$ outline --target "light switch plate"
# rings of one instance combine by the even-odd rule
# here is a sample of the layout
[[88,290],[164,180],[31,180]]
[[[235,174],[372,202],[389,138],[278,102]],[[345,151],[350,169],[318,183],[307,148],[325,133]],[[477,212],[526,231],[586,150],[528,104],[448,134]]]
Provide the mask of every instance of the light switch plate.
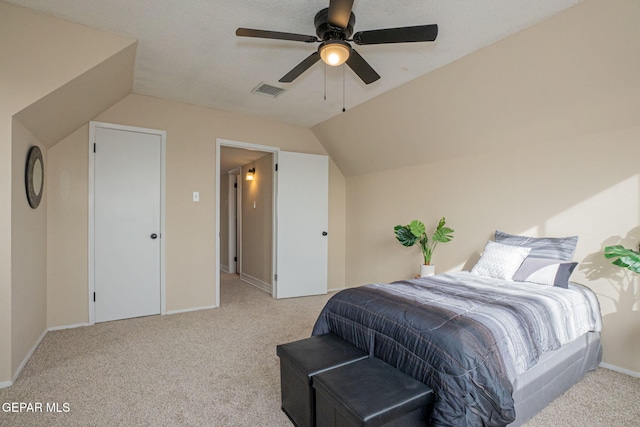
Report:
[[193,192],[193,201],[195,202],[199,202],[199,192]]

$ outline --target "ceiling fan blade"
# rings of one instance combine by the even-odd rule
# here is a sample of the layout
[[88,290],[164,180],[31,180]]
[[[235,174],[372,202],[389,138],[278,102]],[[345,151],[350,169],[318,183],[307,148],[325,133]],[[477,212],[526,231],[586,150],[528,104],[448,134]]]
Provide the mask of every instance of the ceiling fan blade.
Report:
[[328,13],[328,20],[331,25],[338,27],[342,29],[346,29],[349,23],[350,18],[354,0],[330,0],[330,3]]
[[392,43],[423,42],[434,41],[438,33],[438,28],[437,24],[430,24],[428,25],[383,29],[358,32],[353,36],[353,40],[356,44],[361,45],[383,44]]
[[320,58],[320,54],[316,51],[309,56],[296,66],[288,73],[279,80],[279,82],[290,83],[298,77],[305,71],[317,62]]
[[318,41],[317,37],[310,35],[306,35],[273,31],[242,28],[236,29],[236,36],[245,37],[249,37],[284,40],[305,42],[309,43],[313,43]]
[[362,79],[365,84],[369,84],[374,82],[381,78],[379,74],[366,62],[367,61],[352,48],[350,58],[345,63]]

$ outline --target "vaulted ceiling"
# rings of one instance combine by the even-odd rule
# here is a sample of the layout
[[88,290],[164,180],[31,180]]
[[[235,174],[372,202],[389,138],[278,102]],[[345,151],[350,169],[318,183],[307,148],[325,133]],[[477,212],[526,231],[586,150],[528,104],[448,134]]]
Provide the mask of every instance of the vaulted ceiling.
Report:
[[[341,113],[344,106],[349,109],[547,18],[575,4],[581,0],[479,0],[395,0],[354,0],[353,11],[356,17],[355,31],[437,23],[439,30],[436,42],[357,46],[357,50],[382,78],[366,86],[347,66],[333,68],[317,63],[291,83],[279,83],[279,79],[316,49],[316,44],[277,40],[236,37],[235,29],[242,27],[315,35],[313,19],[316,13],[329,5],[329,0],[276,0],[268,2],[240,0],[194,0],[179,2],[168,0],[8,0],[8,2],[41,11],[92,27],[138,40],[134,74],[133,91],[137,93],[256,116],[310,128]],[[275,98],[251,92],[261,82],[282,88],[284,92]]]

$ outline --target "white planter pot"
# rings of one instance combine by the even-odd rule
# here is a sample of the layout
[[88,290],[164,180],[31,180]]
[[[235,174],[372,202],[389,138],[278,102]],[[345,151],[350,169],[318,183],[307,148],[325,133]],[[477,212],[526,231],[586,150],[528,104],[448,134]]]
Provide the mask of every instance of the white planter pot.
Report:
[[420,277],[434,276],[435,272],[435,266],[433,265],[426,265],[422,264],[420,268]]

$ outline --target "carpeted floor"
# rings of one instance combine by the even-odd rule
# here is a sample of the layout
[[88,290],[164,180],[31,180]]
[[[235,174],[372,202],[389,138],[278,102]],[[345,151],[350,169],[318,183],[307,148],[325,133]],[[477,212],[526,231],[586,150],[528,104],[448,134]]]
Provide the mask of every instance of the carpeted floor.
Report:
[[[49,332],[36,351],[13,386],[0,390],[0,426],[290,426],[288,419],[280,410],[279,361],[274,350],[277,344],[308,337],[316,317],[329,296],[319,296],[278,300],[238,280],[237,276],[222,274],[221,308],[164,316],[153,316],[99,324],[89,327]],[[529,427],[546,426],[640,426],[640,379],[599,368],[525,425]],[[42,404],[42,412],[7,413],[7,403],[23,403]]]

